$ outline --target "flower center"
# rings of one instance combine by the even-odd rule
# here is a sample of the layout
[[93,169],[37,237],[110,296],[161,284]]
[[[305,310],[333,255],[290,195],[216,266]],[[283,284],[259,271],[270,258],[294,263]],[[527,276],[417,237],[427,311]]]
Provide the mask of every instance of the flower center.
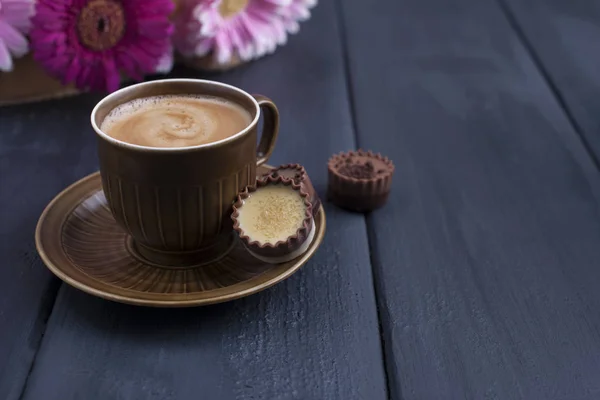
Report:
[[227,19],[237,14],[243,10],[248,4],[249,0],[221,0],[219,7],[219,12],[224,19]]
[[91,0],[81,11],[78,21],[77,27],[80,39],[83,45],[92,50],[101,51],[112,47],[119,42],[125,32],[125,14],[122,6],[117,2],[110,0]]

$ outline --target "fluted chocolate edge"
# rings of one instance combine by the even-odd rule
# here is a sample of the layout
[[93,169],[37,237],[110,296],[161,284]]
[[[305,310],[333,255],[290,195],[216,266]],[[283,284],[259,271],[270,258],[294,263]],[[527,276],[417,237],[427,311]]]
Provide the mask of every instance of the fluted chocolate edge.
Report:
[[[233,205],[233,211],[231,215],[234,224],[233,228],[249,251],[264,257],[280,257],[288,254],[298,249],[304,244],[308,237],[314,223],[312,208],[312,204],[309,200],[309,194],[303,188],[301,184],[297,184],[290,178],[266,176],[258,180],[254,186],[248,186],[239,193]],[[297,191],[302,198],[306,207],[305,213],[305,217],[300,228],[292,235],[285,240],[280,240],[274,244],[270,243],[262,243],[251,239],[241,227],[238,219],[245,200],[253,193],[259,189],[269,185],[281,185],[290,186],[293,190]]]
[[296,163],[290,163],[288,164],[283,164],[275,168],[260,178],[260,179],[264,179],[269,176],[274,177],[280,176],[280,171],[285,170],[289,170],[293,171],[297,174],[299,174],[299,179],[290,178],[302,185],[302,189],[309,195],[309,199],[313,207],[313,215],[317,213],[320,209],[321,203],[318,193],[316,191],[304,166],[300,164]]

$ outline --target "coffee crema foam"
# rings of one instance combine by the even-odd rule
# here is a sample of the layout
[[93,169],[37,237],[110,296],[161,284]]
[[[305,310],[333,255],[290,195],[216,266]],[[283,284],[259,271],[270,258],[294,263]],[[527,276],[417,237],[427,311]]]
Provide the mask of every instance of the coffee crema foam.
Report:
[[218,141],[234,135],[249,126],[251,122],[251,115],[239,105],[220,98],[209,96],[179,95],[163,95],[136,99],[118,106],[110,112],[101,124],[100,129],[108,135],[118,140],[132,144],[150,147],[189,147]]

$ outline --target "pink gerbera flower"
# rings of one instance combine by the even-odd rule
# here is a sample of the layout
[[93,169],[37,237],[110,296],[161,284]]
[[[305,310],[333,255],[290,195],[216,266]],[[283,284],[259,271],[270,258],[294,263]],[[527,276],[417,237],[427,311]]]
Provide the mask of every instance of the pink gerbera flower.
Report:
[[274,51],[277,45],[283,45],[287,39],[287,32],[297,32],[297,21],[309,16],[308,7],[315,4],[317,0],[184,0],[176,21],[175,46],[186,57],[202,57],[212,52],[219,64],[226,64],[237,56],[244,62]]
[[34,4],[33,0],[0,0],[0,71],[8,72],[12,70],[13,66],[12,57],[20,57],[26,54],[29,50],[28,43],[26,37],[30,27],[30,18],[34,10]]
[[172,0],[37,0],[36,14],[32,20],[33,26],[30,36],[35,59],[44,67],[49,74],[61,80],[63,84],[74,82],[80,89],[104,90],[113,91],[119,88],[121,73],[140,81],[145,74],[154,73],[158,69],[167,67],[172,61],[170,38],[173,28],[168,18],[174,7]]

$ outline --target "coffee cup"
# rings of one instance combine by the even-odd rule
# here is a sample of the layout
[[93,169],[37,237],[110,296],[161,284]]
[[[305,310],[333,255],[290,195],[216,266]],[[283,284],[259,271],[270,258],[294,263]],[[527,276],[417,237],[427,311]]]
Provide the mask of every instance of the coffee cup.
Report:
[[[111,211],[118,224],[129,234],[128,247],[133,255],[147,262],[162,266],[183,267],[208,263],[226,254],[234,239],[232,223],[229,217],[234,199],[239,191],[256,180],[256,167],[264,163],[273,151],[278,133],[279,123],[278,110],[272,101],[262,95],[251,95],[236,87],[214,81],[187,79],[167,79],[136,84],[117,91],[103,98],[92,111],[91,122],[97,135],[99,160],[103,189]],[[248,123],[241,130],[227,134],[220,132],[214,139],[204,138],[202,143],[183,146],[141,145],[118,136],[112,136],[102,129],[106,118],[122,108],[126,111],[118,118],[128,118],[126,105],[141,99],[171,99],[170,108],[177,109],[177,97],[206,99],[223,102],[248,114]],[[118,129],[127,137],[127,129],[140,129],[138,124],[124,124]],[[263,112],[262,135],[257,148],[258,122]]]

